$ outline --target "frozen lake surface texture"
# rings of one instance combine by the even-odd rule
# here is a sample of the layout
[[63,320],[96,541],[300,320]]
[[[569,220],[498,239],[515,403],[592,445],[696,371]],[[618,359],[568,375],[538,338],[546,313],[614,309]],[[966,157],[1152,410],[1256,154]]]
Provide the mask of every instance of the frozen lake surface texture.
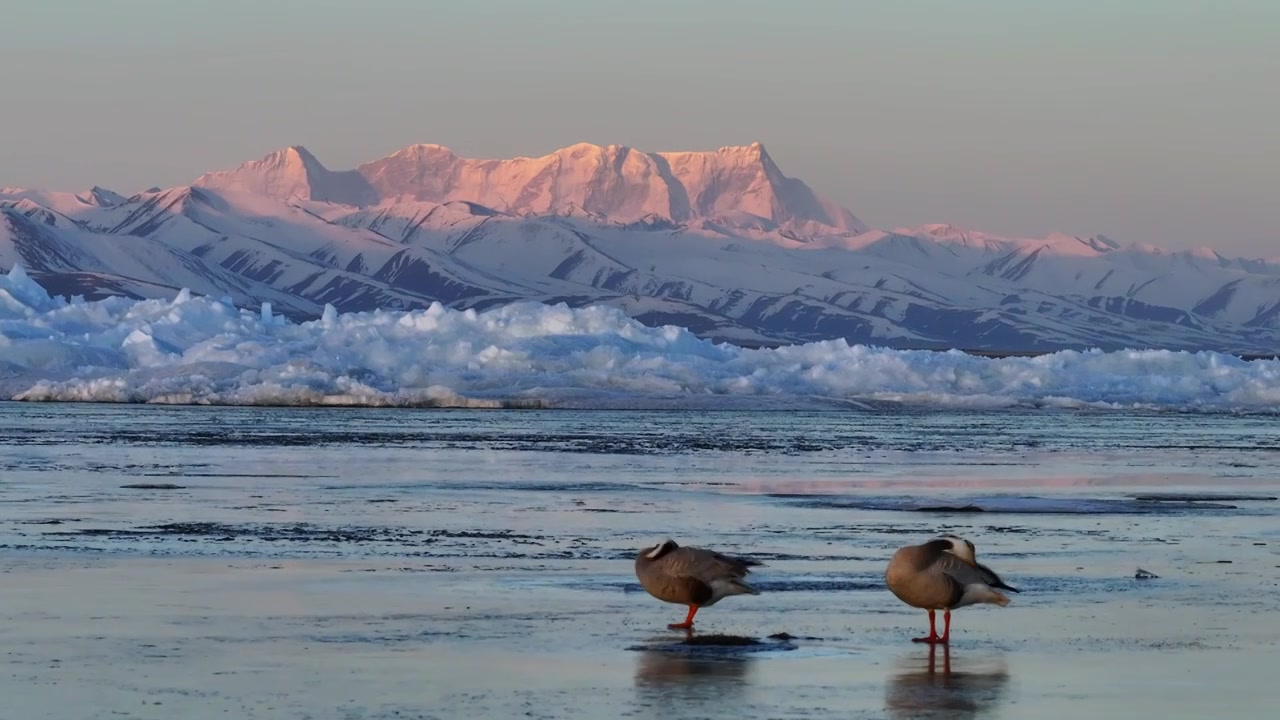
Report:
[[[744,412],[173,407],[136,405],[0,403],[0,651],[4,717],[23,718],[1026,718],[1256,718],[1274,711],[1280,608],[1280,428],[1272,415],[1067,410]],[[951,648],[930,649],[908,641],[926,629],[926,615],[901,604],[882,586],[883,567],[895,548],[944,531],[972,538],[982,559],[1021,591],[1007,608],[971,607],[955,613]],[[755,556],[768,563],[753,575],[762,595],[730,598],[700,613],[693,643],[665,624],[683,619],[683,608],[658,602],[638,589],[631,566],[635,550],[665,537]],[[703,645],[720,634],[752,640]]]

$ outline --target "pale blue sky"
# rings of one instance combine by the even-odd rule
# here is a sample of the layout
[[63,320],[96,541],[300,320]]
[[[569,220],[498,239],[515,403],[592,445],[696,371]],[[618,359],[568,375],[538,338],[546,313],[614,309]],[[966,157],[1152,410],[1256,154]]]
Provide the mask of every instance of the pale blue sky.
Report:
[[1006,234],[1093,233],[1176,248],[1205,245],[1251,256],[1280,256],[1280,235],[1272,213],[1280,189],[1280,0],[772,0],[459,0],[447,3],[418,0],[0,0],[0,58],[6,78],[0,121],[0,184],[80,190],[96,183],[124,192],[188,182],[204,170],[227,168],[289,144],[305,144],[329,167],[342,170],[415,142],[438,142],[469,156],[539,155],[578,141],[624,144],[646,150],[706,149],[761,140],[786,173],[803,179],[877,228],[939,221]]

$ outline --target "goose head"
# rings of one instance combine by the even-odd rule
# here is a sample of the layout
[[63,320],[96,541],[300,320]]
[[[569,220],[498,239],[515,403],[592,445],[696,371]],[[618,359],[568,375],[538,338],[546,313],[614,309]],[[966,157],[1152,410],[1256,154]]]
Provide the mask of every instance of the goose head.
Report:
[[943,551],[952,554],[971,565],[976,565],[976,549],[973,543],[965,539],[955,535],[948,534],[938,537],[935,541],[947,543]]
[[648,561],[653,561],[659,559],[668,553],[680,547],[674,540],[667,539],[662,542],[644,549],[640,552],[640,559]]

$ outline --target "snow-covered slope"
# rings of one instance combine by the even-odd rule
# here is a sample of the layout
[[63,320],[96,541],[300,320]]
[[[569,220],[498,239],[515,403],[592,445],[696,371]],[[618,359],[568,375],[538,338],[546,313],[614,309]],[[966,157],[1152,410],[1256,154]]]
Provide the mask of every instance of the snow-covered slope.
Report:
[[707,153],[644,153],[620,146],[576,145],[541,158],[468,161],[439,146],[417,145],[349,171],[331,172],[302,147],[287,148],[229,171],[204,174],[192,186],[150,190],[127,198],[97,187],[83,194],[0,189],[0,270],[18,264],[52,293],[89,297],[170,298],[181,288],[255,309],[262,301],[294,320],[318,317],[327,303],[341,312],[424,309],[437,301],[449,308],[482,310],[519,301],[611,306],[648,325],[678,325],[706,338],[751,346],[830,340],[901,347],[1018,351],[1141,347],[1267,353],[1280,348],[1280,263],[1227,258],[1210,251],[1172,252],[1095,237],[1007,238],[940,225],[882,231],[866,229],[852,214],[783,174],[759,143]]

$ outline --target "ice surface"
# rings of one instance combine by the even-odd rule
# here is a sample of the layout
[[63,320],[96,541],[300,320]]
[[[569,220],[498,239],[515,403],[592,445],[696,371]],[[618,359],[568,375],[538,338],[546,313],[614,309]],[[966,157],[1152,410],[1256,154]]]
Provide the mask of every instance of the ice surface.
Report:
[[[767,493],[791,490],[816,500],[897,497],[927,504],[1024,496],[1122,501],[1133,493],[1276,496],[1280,486],[1275,417],[1152,413],[975,413],[401,412],[0,403],[0,544],[3,551],[3,634],[12,669],[0,677],[8,718],[202,717],[313,717],[502,719],[529,714],[582,720],[619,717],[706,718],[809,718],[1033,717],[1044,720],[1114,717],[1121,703],[1144,710],[1137,717],[1261,718],[1275,715],[1269,683],[1280,638],[1275,590],[1280,503],[1240,501],[1238,510],[1196,510],[1156,501],[1149,515],[1101,505],[1095,514],[1004,513],[938,514],[810,505]],[[954,646],[926,648],[908,642],[928,620],[884,589],[884,565],[899,546],[926,540],[944,529],[976,542],[980,558],[1022,591],[1008,608],[965,608],[953,619]],[[759,558],[761,597],[726,601],[698,615],[698,636],[746,636],[766,644],[735,648],[684,645],[684,634],[666,630],[685,610],[656,601],[638,587],[630,558],[654,534]],[[121,489],[139,483],[183,485],[173,490]],[[1135,580],[1135,568],[1150,569],[1160,579]]]
[[484,312],[449,310],[438,304],[421,311],[338,314],[330,306],[319,320],[297,324],[263,306],[259,313],[238,309],[226,301],[180,293],[172,301],[114,298],[93,302],[52,298],[17,266],[0,280],[0,399],[33,400],[243,404],[424,405],[495,405],[505,402],[576,406],[681,406],[716,398],[765,407],[782,402],[885,401],[956,407],[1051,406],[1271,412],[1280,410],[1280,361],[1244,361],[1226,354],[1159,351],[1064,352],[1032,358],[985,359],[957,352],[901,351],[830,341],[768,349],[749,349],[706,341],[679,327],[646,327],[613,308],[516,303]]

